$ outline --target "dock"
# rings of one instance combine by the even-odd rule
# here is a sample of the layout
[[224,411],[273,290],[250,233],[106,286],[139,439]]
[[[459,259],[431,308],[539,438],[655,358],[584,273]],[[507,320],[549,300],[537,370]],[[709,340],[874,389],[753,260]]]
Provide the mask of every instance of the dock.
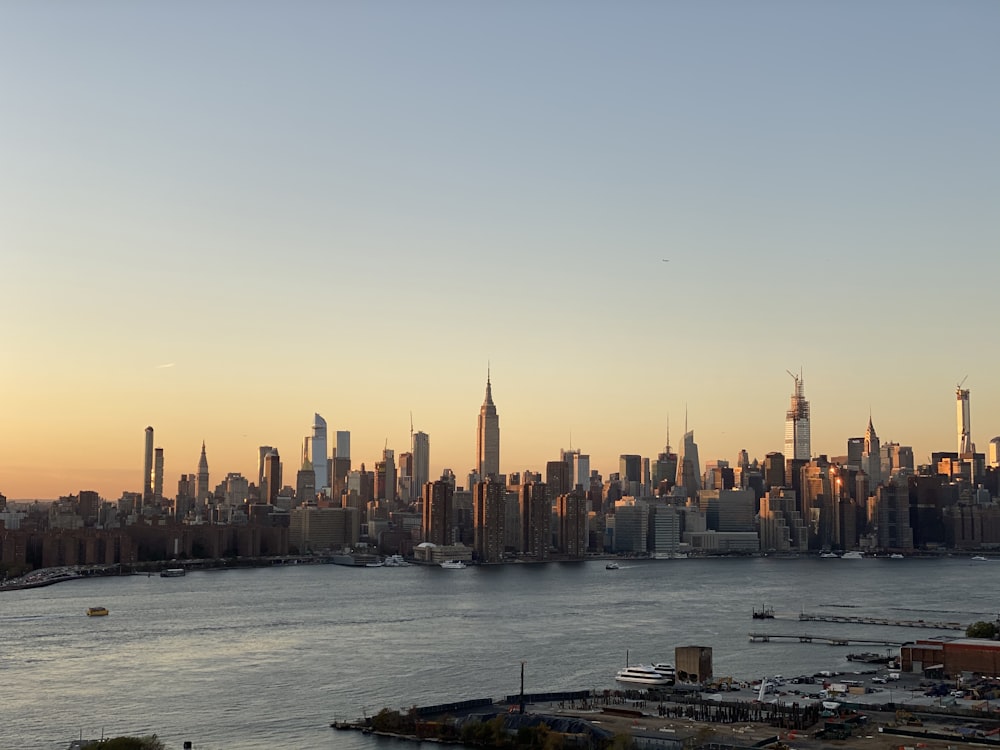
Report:
[[797,641],[801,643],[810,643],[817,642],[832,645],[872,645],[892,647],[902,646],[902,641],[896,641],[863,638],[822,635],[771,633],[750,632],[749,637],[750,642]]
[[896,619],[864,616],[854,616],[801,613],[798,620],[806,621],[876,625],[951,630],[966,630],[962,623],[954,622]]

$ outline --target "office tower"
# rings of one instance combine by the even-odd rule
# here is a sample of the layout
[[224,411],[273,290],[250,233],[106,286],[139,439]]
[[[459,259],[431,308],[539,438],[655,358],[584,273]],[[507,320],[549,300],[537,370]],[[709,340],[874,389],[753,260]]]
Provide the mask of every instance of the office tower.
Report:
[[621,454],[619,460],[619,478],[622,483],[623,488],[627,488],[629,494],[635,494],[632,489],[632,484],[641,485],[642,479],[642,460],[641,456],[632,454]]
[[259,446],[258,476],[257,481],[257,485],[261,502],[267,503],[265,494],[262,489],[264,484],[266,458],[268,454],[274,450],[271,446]]
[[281,487],[281,470],[280,457],[276,449],[271,448],[264,458],[263,465],[263,475],[261,483],[260,497],[261,503],[273,505],[276,501]]
[[411,448],[413,456],[413,500],[417,499],[423,487],[429,480],[429,434],[419,431],[412,435],[411,442]]
[[351,449],[350,445],[351,441],[351,436],[350,431],[336,431],[336,457],[349,460],[351,457]]
[[446,478],[424,484],[423,491],[422,514],[422,530],[423,540],[439,546],[450,545],[453,539],[452,525],[454,484]]
[[988,454],[989,466],[993,468],[1000,468],[1000,436],[992,438],[988,447]]
[[770,452],[765,456],[764,463],[764,483],[766,488],[773,488],[785,487],[787,483],[785,472],[785,458],[783,454],[779,452]]
[[641,553],[647,551],[648,523],[649,512],[647,504],[634,498],[625,498],[615,502],[613,548],[615,552]]
[[153,483],[152,495],[155,502],[159,503],[163,497],[164,463],[163,448],[156,448],[154,454]]
[[224,481],[224,501],[226,505],[234,507],[241,507],[245,505],[249,502],[249,481],[237,472],[230,472]]
[[789,373],[794,381],[794,388],[789,409],[786,413],[785,446],[784,452],[787,459],[799,459],[807,461],[811,458],[810,417],[809,403],[804,396],[803,380],[800,372],[799,376]]
[[375,473],[375,499],[393,502],[396,498],[396,489],[397,473],[395,464],[394,449],[384,449],[382,461],[376,462]]
[[698,492],[701,488],[701,480],[699,472],[699,464],[698,447],[694,440],[694,431],[686,431],[683,438],[682,451],[678,459],[675,493],[678,487],[683,489],[683,495],[691,499],[696,498]]
[[478,474],[486,479],[490,476],[499,477],[500,471],[500,435],[498,414],[492,397],[490,377],[488,373],[485,398],[480,410],[478,421],[477,440],[477,458],[476,465]]
[[867,470],[863,462],[863,458],[865,454],[866,438],[862,437],[853,437],[848,439],[847,446],[847,465],[858,469]]
[[197,480],[197,494],[196,499],[199,506],[207,502],[209,497],[209,471],[206,453],[206,449],[204,441],[203,443],[198,465]]
[[152,426],[148,426],[145,430],[144,465],[143,476],[143,486],[142,499],[144,505],[149,502],[152,498],[153,462],[154,458],[154,431]]
[[319,414],[315,412],[313,425],[311,462],[315,475],[315,485],[317,492],[331,486],[328,474],[327,429],[327,423]]
[[579,449],[571,449],[561,451],[561,458],[570,466],[569,475],[570,489],[578,485],[582,487],[584,491],[588,491],[590,484],[590,456],[582,453]]
[[974,452],[974,446],[971,440],[970,413],[970,391],[967,389],[962,389],[961,384],[965,382],[963,380],[956,389],[957,416],[958,448],[959,459]]
[[587,551],[588,541],[587,521],[588,515],[587,495],[581,489],[576,488],[571,491],[561,495],[557,498],[556,507],[559,524],[560,551],[570,557],[584,557]]
[[492,475],[485,480],[479,483],[474,487],[473,506],[474,551],[479,561],[487,563],[503,562],[505,530],[505,486]]
[[308,502],[313,502],[316,498],[317,491],[316,482],[316,474],[314,468],[307,452],[304,452],[300,468],[296,475],[296,493],[297,505]]
[[861,468],[868,474],[870,487],[877,487],[888,474],[883,475],[881,464],[881,453],[880,442],[870,417],[864,440],[863,458]]
[[519,495],[519,511],[521,527],[521,552],[538,560],[548,559],[552,536],[551,531],[552,505],[548,497],[546,485],[538,481],[529,481],[521,485]]

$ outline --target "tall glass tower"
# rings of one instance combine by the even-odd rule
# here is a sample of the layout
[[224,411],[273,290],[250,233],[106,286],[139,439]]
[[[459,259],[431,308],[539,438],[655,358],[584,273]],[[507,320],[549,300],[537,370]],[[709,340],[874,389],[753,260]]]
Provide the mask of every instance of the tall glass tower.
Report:
[[803,379],[800,371],[799,376],[789,372],[794,381],[794,388],[789,409],[786,413],[784,452],[786,459],[799,459],[807,461],[811,459],[810,421],[810,410],[809,403],[804,396]]
[[328,471],[327,438],[327,422],[317,412],[314,416],[313,432],[311,444],[312,453],[311,460],[312,466],[315,473],[315,486],[317,493],[323,489],[330,486]]

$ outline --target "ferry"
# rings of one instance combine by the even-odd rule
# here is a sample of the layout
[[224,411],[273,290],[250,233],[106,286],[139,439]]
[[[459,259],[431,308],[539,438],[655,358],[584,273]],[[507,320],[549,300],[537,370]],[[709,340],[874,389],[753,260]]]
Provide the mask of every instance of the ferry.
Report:
[[861,551],[853,550],[842,553],[841,559],[849,560],[858,559],[862,559],[865,557]]
[[394,554],[386,557],[383,564],[387,567],[406,567],[410,565],[402,555],[398,554]]
[[655,671],[668,679],[670,685],[676,681],[676,671],[673,665],[669,663],[657,663],[652,665],[652,667]]
[[463,569],[468,566],[462,561],[458,560],[447,560],[440,563],[440,567],[447,569]]
[[183,568],[169,568],[160,572],[160,577],[182,577],[186,575],[186,570]]
[[647,665],[637,665],[623,668],[617,672],[615,677],[616,681],[626,683],[639,684],[651,686],[668,686],[674,681],[656,670],[653,666]]
[[105,607],[101,606],[95,607],[89,607],[86,611],[87,616],[106,616],[109,614],[109,610]]

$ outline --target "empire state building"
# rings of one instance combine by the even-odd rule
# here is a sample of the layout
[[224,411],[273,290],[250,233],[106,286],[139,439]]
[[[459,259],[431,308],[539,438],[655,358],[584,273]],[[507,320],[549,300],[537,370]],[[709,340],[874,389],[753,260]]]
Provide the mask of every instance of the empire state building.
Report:
[[490,378],[488,373],[485,399],[481,407],[478,420],[477,441],[477,460],[476,464],[478,473],[484,480],[489,476],[500,477],[500,465],[499,461],[500,447],[500,435],[498,414],[492,396]]

